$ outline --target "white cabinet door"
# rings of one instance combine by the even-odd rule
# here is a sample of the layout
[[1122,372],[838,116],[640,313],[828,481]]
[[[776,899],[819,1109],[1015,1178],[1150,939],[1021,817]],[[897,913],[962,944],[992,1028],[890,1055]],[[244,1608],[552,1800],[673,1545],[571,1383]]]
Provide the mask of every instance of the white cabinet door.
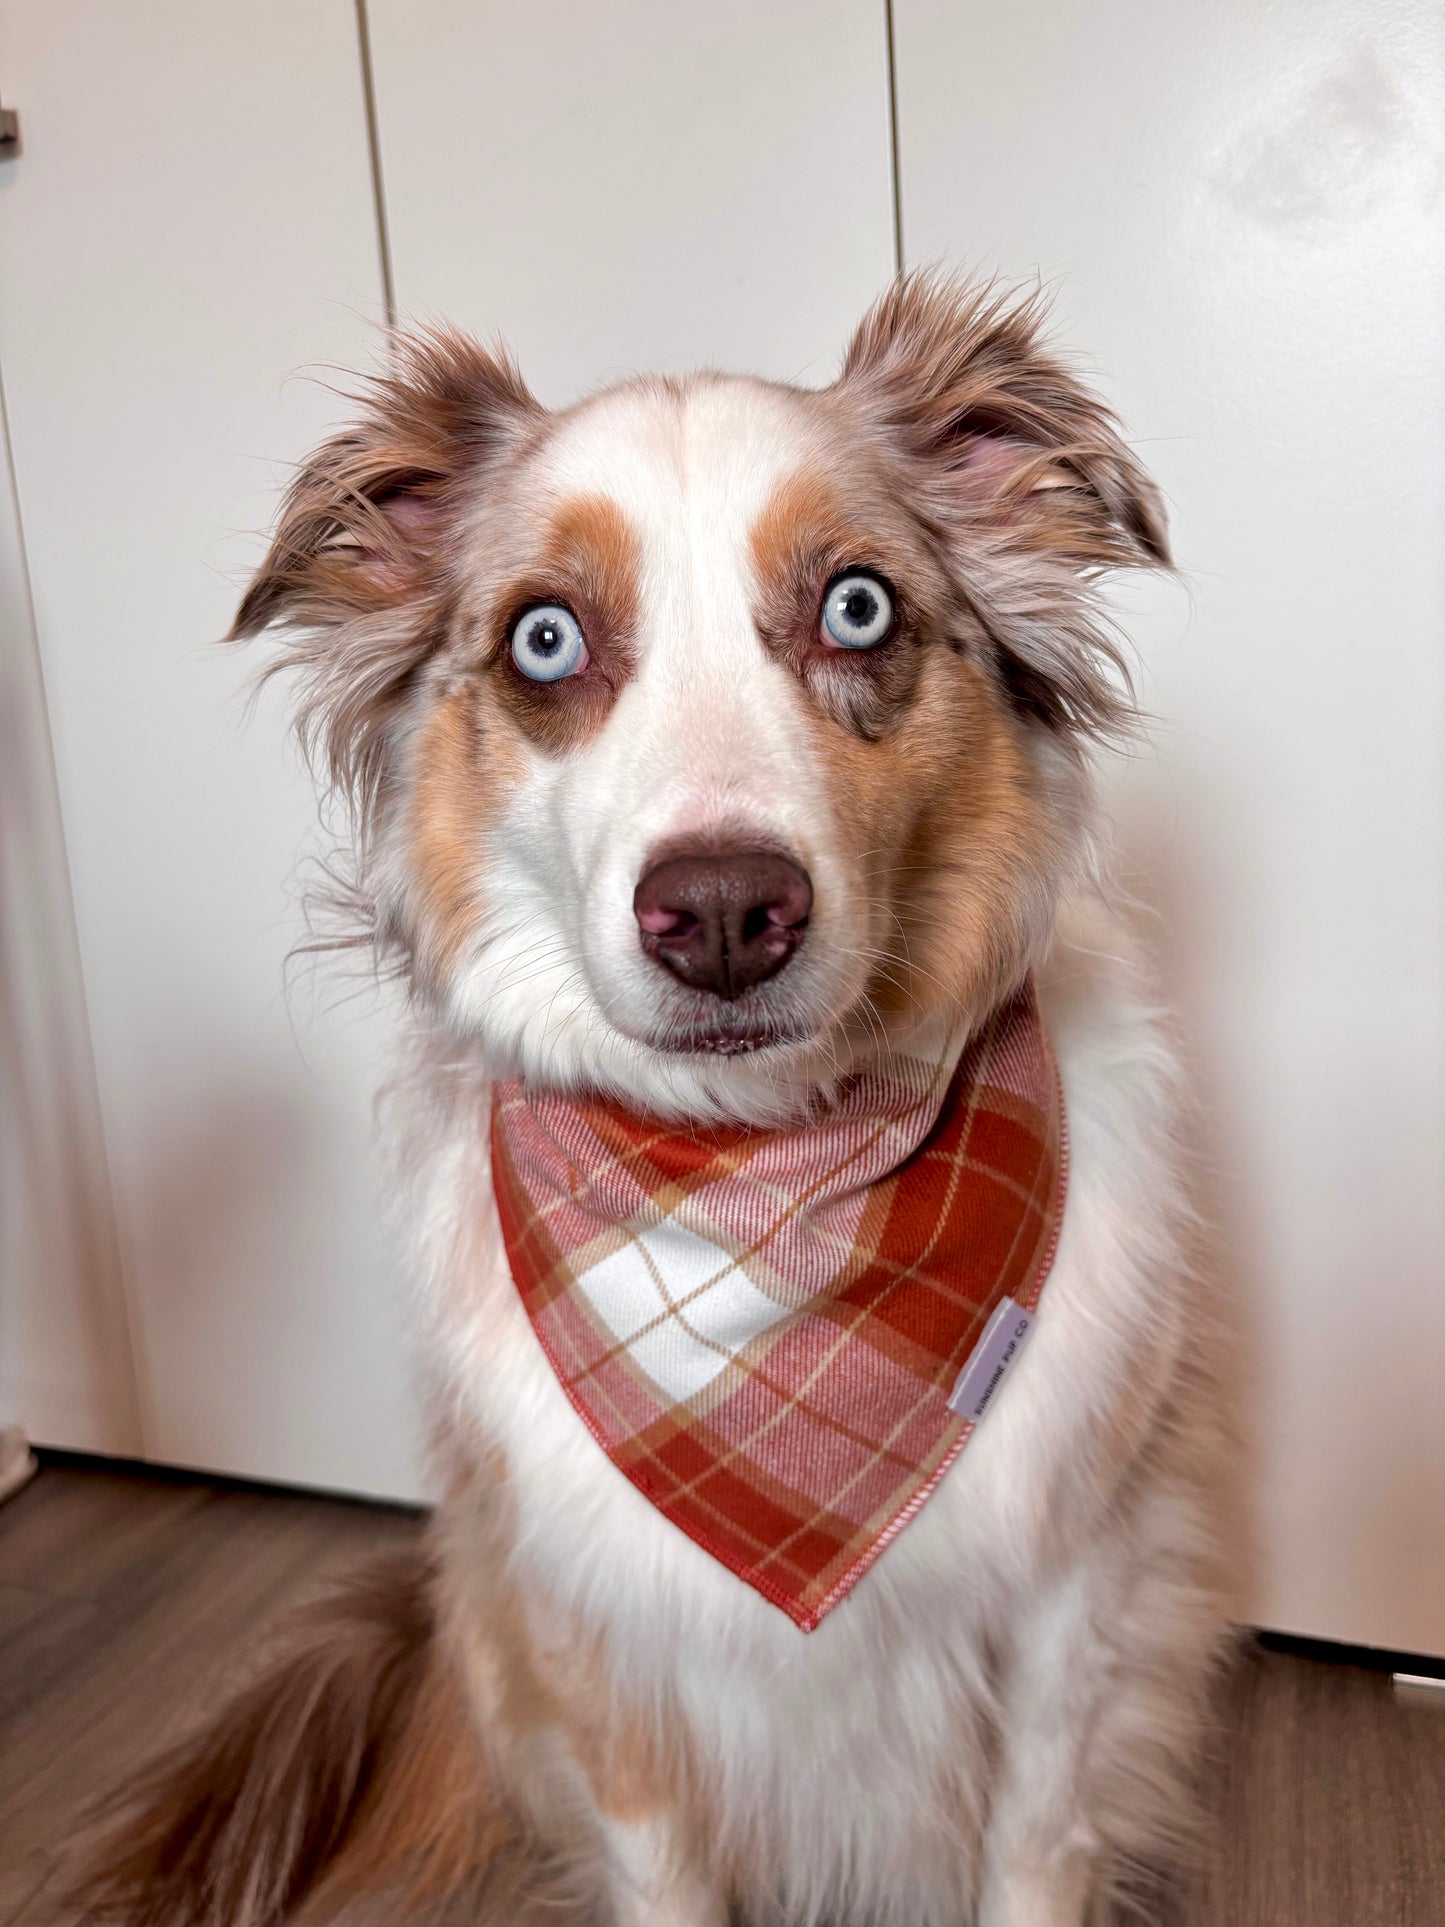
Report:
[[1162,894],[1169,975],[1189,1017],[1206,1111],[1201,1146],[1212,1204],[1247,1301],[1260,1551],[1252,1609],[1262,1623],[1310,1635],[1445,1653],[1445,574],[1445,219],[1445,13],[1425,0],[1105,0],[1018,0],[1011,6],[896,0],[903,241],[910,261],[946,256],[1058,284],[1062,333],[1094,355],[1170,501],[1186,589],[1147,598],[1137,620],[1156,747],[1117,795],[1129,850]]
[[30,1437],[126,1457],[142,1451],[138,1396],[100,1124],[39,661],[35,642],[18,514],[0,396],[0,1423],[18,1423]]
[[140,1380],[142,1448],[149,1456],[262,1476],[394,1494],[416,1491],[412,1434],[370,1153],[371,1028],[345,1013],[326,1019],[304,977],[287,1001],[282,962],[298,928],[286,885],[315,820],[309,785],[285,751],[279,702],[246,721],[241,694],[253,664],[217,647],[287,468],[343,409],[334,392],[292,371],[368,358],[382,297],[353,0],[236,0],[226,6],[165,0],[0,0],[0,85],[22,120],[23,152],[0,163],[0,345],[122,1256]]
[[369,0],[380,152],[398,305],[403,317],[439,317],[510,341],[543,401],[567,401],[585,387],[638,370],[722,363],[781,378],[825,379],[852,322],[892,274],[893,252],[885,16],[881,0],[811,0],[785,6],[750,0],[712,6],[674,0],[621,0],[605,7],[546,0],[520,7],[481,7],[468,0]]

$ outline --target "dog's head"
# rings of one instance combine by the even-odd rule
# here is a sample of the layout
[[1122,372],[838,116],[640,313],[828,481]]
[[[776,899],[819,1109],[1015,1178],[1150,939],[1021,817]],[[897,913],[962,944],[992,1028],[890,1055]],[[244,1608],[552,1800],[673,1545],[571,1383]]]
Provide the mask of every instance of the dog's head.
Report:
[[980,1016],[1020,979],[1047,940],[1060,890],[1081,859],[1087,738],[1118,725],[1124,709],[1093,587],[1107,568],[1166,560],[1157,500],[1106,411],[1040,343],[1036,305],[913,278],[895,286],[861,325],[835,384],[819,392],[718,375],[628,382],[557,414],[540,407],[509,362],[450,332],[401,338],[356,427],[322,447],[293,483],[273,546],[240,608],[237,635],[286,625],[304,682],[301,731],[355,807],[359,886],[377,938],[432,1009],[504,1069],[699,1115],[772,1116],[920,1018]]

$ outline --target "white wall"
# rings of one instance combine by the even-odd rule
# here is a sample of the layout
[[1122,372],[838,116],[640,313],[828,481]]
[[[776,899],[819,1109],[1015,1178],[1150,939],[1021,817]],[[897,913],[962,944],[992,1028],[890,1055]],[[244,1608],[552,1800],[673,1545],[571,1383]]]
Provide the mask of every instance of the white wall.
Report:
[[369,0],[381,161],[399,310],[413,317],[439,316],[512,344],[540,398],[552,405],[642,368],[678,370],[714,362],[784,379],[825,380],[854,321],[892,273],[893,251],[885,16],[879,0],[730,0],[718,6],[627,0],[591,7],[551,0],[500,10],[452,0]]
[[73,1446],[125,1456],[142,1450],[139,1398],[124,1301],[39,664],[0,395],[0,1093],[0,1422],[19,1423],[32,1438],[61,1438]]
[[[2,0],[0,82],[21,117],[24,148],[0,184],[0,345],[93,1038],[149,1457],[281,1479],[405,1495],[418,1489],[400,1319],[376,1206],[369,1123],[378,1027],[348,1014],[322,1016],[303,983],[288,1002],[282,963],[299,926],[287,885],[315,823],[309,784],[284,748],[284,716],[272,700],[248,723],[242,699],[251,664],[217,647],[288,468],[345,409],[333,392],[296,372],[370,356],[381,288],[352,0],[240,0],[233,6]],[[51,1442],[85,1443],[72,1429],[45,1426]]]
[[1133,599],[1155,747],[1122,781],[1116,799],[1140,887],[1159,903],[1168,977],[1195,1043],[1205,1184],[1252,1323],[1260,1562],[1252,1599],[1258,1620],[1301,1633],[1445,1652],[1445,565],[1445,11],[1411,0],[1110,0],[1090,8],[1021,0],[1008,7],[896,0],[903,226],[908,259],[959,258],[1056,286],[1062,339],[1087,351],[1170,499],[1184,588]]

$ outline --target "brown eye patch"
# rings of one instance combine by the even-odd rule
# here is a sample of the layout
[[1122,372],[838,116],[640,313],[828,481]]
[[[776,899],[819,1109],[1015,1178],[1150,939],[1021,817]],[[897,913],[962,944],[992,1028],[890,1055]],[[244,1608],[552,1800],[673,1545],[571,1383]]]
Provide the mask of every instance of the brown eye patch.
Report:
[[418,912],[414,965],[428,982],[442,982],[481,916],[478,892],[479,840],[495,814],[497,800],[515,774],[496,725],[489,730],[474,685],[462,685],[440,700],[422,725],[413,746],[409,855]]
[[[489,672],[499,701],[528,738],[549,753],[562,754],[588,740],[604,722],[617,693],[634,672],[640,599],[641,549],[637,536],[616,504],[601,495],[570,498],[554,511],[536,557],[511,582],[497,600],[495,631],[489,653]],[[580,626],[589,658],[583,671],[546,683],[527,678],[511,659],[511,636],[517,622],[529,608],[546,603],[568,609]]]
[[[870,741],[888,732],[917,686],[921,641],[918,614],[900,584],[910,578],[910,559],[895,536],[841,511],[833,491],[823,477],[804,473],[779,487],[756,521],[750,535],[751,560],[757,589],[755,621],[762,643],[794,672],[822,709],[835,722]],[[894,601],[892,633],[875,648],[850,650],[828,645],[821,636],[822,602],[830,584],[856,570],[880,578]]]

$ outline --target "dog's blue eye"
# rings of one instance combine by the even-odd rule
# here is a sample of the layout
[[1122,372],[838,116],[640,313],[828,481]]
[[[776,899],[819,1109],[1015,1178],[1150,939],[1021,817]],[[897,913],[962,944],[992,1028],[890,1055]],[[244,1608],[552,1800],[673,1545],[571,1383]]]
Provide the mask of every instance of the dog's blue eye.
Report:
[[864,571],[854,571],[834,579],[825,593],[822,610],[822,639],[831,645],[847,649],[869,650],[885,640],[893,627],[894,607],[891,595],[878,578]]
[[528,609],[516,623],[512,632],[511,653],[517,668],[529,679],[541,682],[553,682],[578,673],[587,666],[588,656],[581,628],[570,612],[558,605],[544,605]]

